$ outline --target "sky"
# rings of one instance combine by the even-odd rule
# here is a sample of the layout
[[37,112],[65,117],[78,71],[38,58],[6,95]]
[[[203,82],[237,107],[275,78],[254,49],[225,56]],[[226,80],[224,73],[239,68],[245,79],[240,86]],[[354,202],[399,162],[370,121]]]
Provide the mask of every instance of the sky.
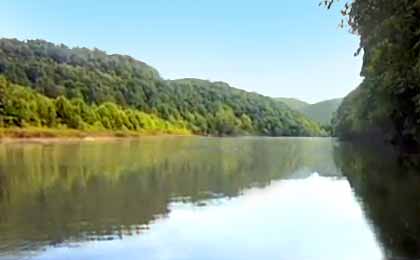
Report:
[[345,96],[361,82],[360,74],[361,58],[352,56],[358,47],[358,37],[338,27],[341,17],[338,9],[328,11],[318,5],[319,0],[260,0],[256,1],[238,0],[95,0],[1,0],[0,5],[0,37],[21,39],[42,39],[55,43],[62,43],[71,47],[84,47],[101,49],[110,54],[116,53],[129,55],[158,69],[162,77],[167,79],[188,78],[199,78],[214,81],[224,81],[235,87],[274,97],[293,97],[312,103],[327,99]]

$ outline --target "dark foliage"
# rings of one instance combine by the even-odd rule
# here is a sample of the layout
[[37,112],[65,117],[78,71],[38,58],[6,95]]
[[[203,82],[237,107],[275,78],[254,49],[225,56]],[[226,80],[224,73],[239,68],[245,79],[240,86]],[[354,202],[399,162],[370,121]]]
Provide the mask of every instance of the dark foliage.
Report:
[[[362,84],[344,100],[343,104],[339,110],[335,121],[337,134],[343,137],[372,135],[381,136],[391,140],[397,145],[420,144],[420,138],[420,2],[415,0],[355,0],[350,4],[346,4],[343,12],[352,31],[360,36],[360,48],[364,54],[364,62],[361,73],[365,78]],[[324,1],[328,5],[335,1]]]

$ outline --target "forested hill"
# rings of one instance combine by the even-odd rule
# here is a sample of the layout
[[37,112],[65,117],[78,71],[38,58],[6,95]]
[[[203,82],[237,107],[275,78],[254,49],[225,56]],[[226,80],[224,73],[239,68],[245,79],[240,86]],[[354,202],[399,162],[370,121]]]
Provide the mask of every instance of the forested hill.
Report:
[[[96,111],[96,107],[102,104],[116,104],[120,110],[128,108],[154,115],[165,120],[170,124],[183,125],[196,134],[227,135],[250,134],[277,136],[316,136],[325,134],[318,124],[303,115],[288,108],[285,104],[276,101],[271,98],[230,87],[227,83],[206,81],[195,79],[186,79],[169,81],[161,78],[157,70],[128,56],[118,55],[109,55],[97,49],[92,50],[85,48],[69,48],[63,45],[56,45],[42,40],[20,41],[13,39],[0,39],[0,73],[11,83],[29,87],[48,98],[53,99],[63,96],[70,100],[79,100]],[[101,122],[92,122],[93,125],[101,125]],[[7,120],[9,125],[17,120]],[[13,119],[13,114],[7,117]]]
[[276,98],[276,100],[280,101],[286,104],[291,108],[302,113],[309,118],[325,126],[330,125],[334,115],[335,114],[343,99],[341,98],[327,100],[312,104],[293,98]]
[[335,99],[327,100],[312,104],[308,106],[302,108],[301,112],[308,117],[322,124],[323,125],[330,125],[333,118],[338,109],[338,108],[342,102],[343,98],[339,98]]
[[294,98],[285,98],[281,97],[279,98],[275,98],[276,100],[284,103],[290,107],[292,109],[299,111],[305,107],[310,105],[310,104],[304,101]]

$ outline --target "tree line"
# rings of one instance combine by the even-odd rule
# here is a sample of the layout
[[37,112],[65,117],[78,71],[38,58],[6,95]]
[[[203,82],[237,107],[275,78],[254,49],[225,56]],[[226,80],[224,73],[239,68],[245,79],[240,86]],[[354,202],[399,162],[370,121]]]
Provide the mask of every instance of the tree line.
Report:
[[13,84],[1,76],[0,79],[0,127],[37,127],[64,128],[95,131],[111,130],[116,131],[142,131],[150,133],[188,134],[189,132],[184,122],[180,121],[174,122],[170,122],[162,119],[152,114],[147,114],[140,111],[128,108],[123,108],[111,102],[106,102],[99,105],[88,105],[81,99],[72,99],[70,100],[63,96],[52,99],[42,95],[29,88]]
[[[360,86],[345,98],[342,105],[339,109],[334,122],[336,135],[346,138],[373,136],[379,136],[388,140],[399,146],[403,146],[412,144],[416,145],[420,144],[420,36],[419,32],[420,24],[420,8],[419,1],[413,0],[355,0],[344,5],[342,12],[351,31],[360,36],[360,47],[357,53],[363,53],[363,63],[361,74],[364,78]],[[333,0],[322,1],[329,7],[337,1]]]
[[[319,136],[327,133],[317,123],[290,109],[284,104],[267,97],[234,88],[223,82],[213,82],[195,79],[164,80],[155,69],[128,56],[118,55],[109,55],[99,49],[71,48],[64,45],[57,45],[41,40],[20,41],[13,39],[0,39],[0,74],[12,83],[27,87],[48,98],[61,100],[65,98],[70,102],[83,103],[87,106],[99,108],[105,106],[113,110],[123,109],[129,111],[140,111],[175,125],[180,124],[193,133],[207,135],[235,135],[248,134],[278,136]],[[68,127],[78,127],[78,122],[67,122]],[[102,123],[107,128],[109,123]],[[111,117],[119,115],[110,113]]]

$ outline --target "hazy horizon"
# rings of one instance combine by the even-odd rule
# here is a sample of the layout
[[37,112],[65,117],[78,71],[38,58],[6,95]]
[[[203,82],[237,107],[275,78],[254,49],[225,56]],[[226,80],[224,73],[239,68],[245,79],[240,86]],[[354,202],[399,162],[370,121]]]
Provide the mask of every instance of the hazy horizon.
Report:
[[0,3],[3,12],[0,21],[7,26],[0,28],[0,37],[24,39],[42,39],[58,44],[62,43],[70,47],[98,48],[110,54],[124,54],[145,62],[159,71],[162,77],[167,79],[196,78],[214,81],[223,81],[234,87],[273,97],[291,97],[310,103],[343,97],[356,87],[361,81],[360,75],[361,58],[353,55],[358,46],[358,38],[337,26],[341,18],[338,11],[327,11],[318,6],[318,0],[310,0],[299,2],[289,0],[279,3],[269,0],[251,4],[235,1],[226,4],[219,0],[211,3],[195,2],[185,0],[174,3],[166,1],[155,1],[151,3],[137,3],[133,1],[113,2],[105,1],[98,5],[76,1],[70,3],[56,2],[49,0],[37,4],[25,0],[17,2],[6,2]]

